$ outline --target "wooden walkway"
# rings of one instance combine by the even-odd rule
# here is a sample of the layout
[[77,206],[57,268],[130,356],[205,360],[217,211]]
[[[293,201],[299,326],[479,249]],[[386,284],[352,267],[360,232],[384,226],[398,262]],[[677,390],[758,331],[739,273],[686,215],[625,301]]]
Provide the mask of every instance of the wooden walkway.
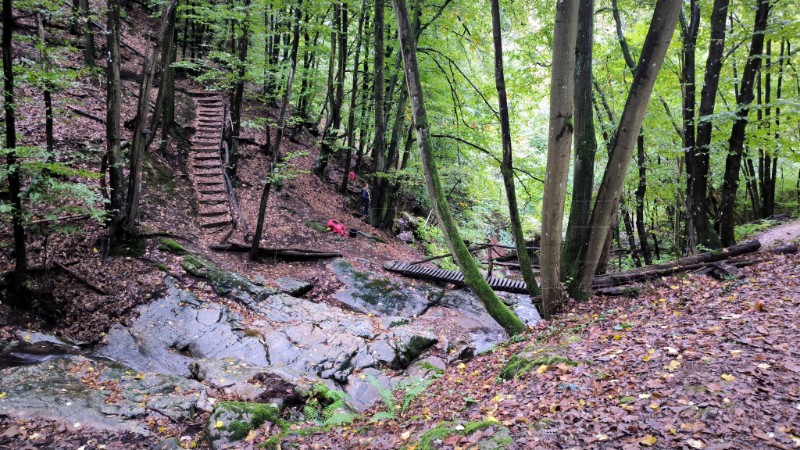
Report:
[[[457,271],[452,271],[435,268],[429,268],[418,265],[414,265],[396,261],[389,261],[384,264],[385,269],[408,277],[433,281],[452,283],[460,286],[464,286],[463,274]],[[524,281],[493,277],[489,277],[487,281],[494,290],[523,294],[528,294],[527,286]]]
[[198,202],[198,213],[200,226],[204,228],[215,228],[229,226],[232,222],[230,201],[226,188],[226,184],[223,174],[223,164],[220,152],[222,139],[224,110],[221,94],[202,91],[191,91],[190,93],[198,107],[196,109],[196,130],[192,138],[188,164],[188,170]]

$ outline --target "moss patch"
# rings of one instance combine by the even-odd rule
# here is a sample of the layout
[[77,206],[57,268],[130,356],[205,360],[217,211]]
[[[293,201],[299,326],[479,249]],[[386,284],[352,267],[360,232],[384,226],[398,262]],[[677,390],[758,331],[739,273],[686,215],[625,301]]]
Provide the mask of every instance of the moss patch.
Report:
[[[232,441],[237,441],[243,439],[253,430],[259,427],[268,421],[278,426],[283,430],[288,428],[289,422],[281,418],[279,410],[274,406],[269,404],[238,402],[220,402],[210,420],[210,425],[215,428],[219,428],[228,432],[228,439]],[[217,418],[227,417],[234,419],[227,423]],[[223,422],[221,426],[217,427],[217,420]]]
[[235,273],[222,270],[213,263],[203,258],[193,254],[187,254],[184,258],[181,265],[190,274],[203,278],[208,279],[216,292],[221,295],[225,295],[237,289],[251,294],[256,301],[263,301],[269,296],[277,293],[277,290],[256,285],[245,277]]
[[185,255],[189,252],[180,244],[174,240],[166,238],[161,240],[161,242],[159,245],[159,250],[166,251],[178,255]]
[[417,450],[431,450],[438,447],[437,442],[453,435],[457,435],[468,436],[478,431],[486,429],[495,426],[499,426],[497,433],[493,436],[481,441],[478,447],[482,449],[504,449],[513,443],[507,428],[503,427],[496,421],[479,421],[475,422],[462,423],[460,427],[456,423],[450,422],[442,422],[433,428],[424,433],[418,442]]
[[550,365],[565,364],[576,367],[578,363],[568,358],[555,354],[545,354],[547,349],[540,349],[532,351],[524,351],[514,355],[508,360],[505,366],[500,373],[500,377],[505,380],[510,380],[534,368],[544,365]]
[[307,221],[303,223],[309,228],[321,233],[326,233],[327,231],[327,226],[318,222],[311,221]]

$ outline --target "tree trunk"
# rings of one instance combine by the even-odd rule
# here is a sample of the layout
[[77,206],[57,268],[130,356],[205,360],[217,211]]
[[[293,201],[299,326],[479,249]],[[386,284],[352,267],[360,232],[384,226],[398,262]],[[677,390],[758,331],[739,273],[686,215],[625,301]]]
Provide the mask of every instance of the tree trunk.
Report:
[[690,15],[688,24],[682,10],[680,16],[680,27],[683,40],[682,51],[681,77],[682,97],[682,131],[681,135],[684,149],[687,178],[687,194],[691,208],[692,173],[691,173],[695,152],[696,124],[695,120],[696,100],[696,45],[700,21],[700,7],[695,0],[690,0]]
[[737,95],[736,121],[733,126],[729,140],[729,146],[723,181],[720,222],[721,239],[724,246],[731,246],[735,244],[735,233],[734,235],[736,194],[739,182],[739,176],[750,103],[753,101],[753,83],[762,61],[760,56],[763,49],[764,39],[764,31],[766,27],[770,7],[769,0],[758,0],[758,6],[754,23],[754,29],[748,59],[742,74],[741,86]]
[[557,3],[555,20],[551,80],[547,165],[542,207],[541,269],[542,311],[543,318],[549,318],[556,312],[563,300],[561,284],[561,258],[563,215],[570,158],[573,129],[573,104],[575,57],[575,47],[577,35],[578,9],[578,0],[564,0]]
[[170,27],[171,32],[170,43],[166,50],[162,70],[162,83],[160,87],[160,96],[163,92],[161,121],[162,133],[162,139],[160,149],[163,152],[166,148],[169,137],[173,134],[176,126],[175,117],[175,70],[171,65],[175,63],[177,49],[176,40],[178,35],[175,26],[176,19],[173,12]]
[[522,228],[517,203],[517,199],[513,175],[513,164],[512,145],[509,116],[509,111],[506,92],[503,63],[502,35],[499,0],[491,0],[491,8],[495,66],[495,81],[499,103],[499,112],[501,123],[501,134],[503,150],[503,159],[501,165],[501,170],[507,198],[513,239],[522,275],[531,296],[537,296],[541,293],[533,273],[531,261],[526,246],[525,237]]
[[650,252],[645,224],[644,207],[644,203],[647,186],[646,171],[647,173],[644,145],[644,134],[640,133],[637,140],[637,160],[639,179],[638,187],[635,193],[636,203],[636,228],[639,239],[639,247],[641,251],[641,256],[644,260],[644,264],[648,265],[652,264],[652,257]]
[[124,176],[122,167],[123,161],[120,132],[121,113],[120,46],[120,0],[107,0],[107,52],[108,58],[106,62],[106,138],[110,193],[109,212],[110,217],[108,221],[109,230],[112,246],[119,237],[123,227],[125,209]]
[[726,33],[726,22],[729,0],[714,0],[710,23],[711,28],[710,40],[698,115],[697,133],[695,145],[696,150],[691,168],[691,178],[692,182],[690,208],[693,223],[697,236],[698,242],[708,248],[718,248],[722,246],[719,237],[711,225],[707,212],[709,203],[707,199],[712,123],[708,117],[714,113],[715,104],[719,83]]
[[[167,28],[164,37],[164,44],[162,44],[162,48],[160,66],[160,83],[155,108],[152,117],[150,128],[151,132],[148,136],[145,146],[145,152],[155,139],[157,130],[162,119],[165,106],[166,98],[168,95],[172,97],[174,103],[174,83],[172,84],[167,81],[168,75],[167,73],[170,69],[170,55],[173,51],[174,44],[173,39],[175,32],[175,22],[177,7],[172,9],[170,14],[167,18]],[[163,148],[167,147],[165,141],[158,147]]]
[[659,0],[656,6],[624,110],[617,129],[612,153],[600,186],[590,222],[590,235],[585,268],[581,275],[581,289],[588,292],[591,287],[592,276],[596,267],[621,194],[621,190],[631,159],[634,146],[639,133],[654,84],[672,37],[681,7],[681,0]]
[[148,114],[151,90],[155,73],[156,60],[163,48],[169,17],[176,6],[176,0],[172,0],[164,9],[156,45],[150,58],[145,58],[143,68],[144,75],[140,89],[137,112],[138,119],[134,131],[130,162],[125,220],[124,228],[127,235],[131,236],[136,234],[136,219],[138,212],[139,200],[141,192],[142,166],[146,144],[149,138],[149,134],[153,133],[152,125],[148,119]]
[[597,145],[593,112],[593,78],[592,69],[593,55],[592,50],[594,31],[594,0],[580,0],[576,46],[574,102],[574,139],[575,153],[573,171],[572,197],[564,250],[562,278],[567,282],[568,293],[575,298],[579,298],[581,293],[578,288],[577,277],[580,267],[584,264],[583,258],[588,237],[588,224],[591,212],[591,204],[593,192],[594,168]]
[[[47,161],[51,160],[54,149],[53,122],[53,118],[52,99],[51,95],[50,84],[46,82],[44,87],[43,98],[45,105],[45,128],[47,156]],[[46,36],[44,26],[44,18],[42,13],[37,13],[37,27],[39,38],[40,52],[40,56],[42,60],[42,67],[45,72],[51,71],[51,66],[47,52]]]
[[[385,170],[386,164],[385,157],[386,141],[385,143],[384,92],[384,0],[375,0],[374,49],[374,76],[373,81],[374,103],[374,121],[373,154],[376,173]],[[376,210],[370,209],[368,219],[370,224],[378,226],[380,218]],[[380,190],[380,180],[375,178],[372,184],[373,191]],[[403,14],[407,15],[407,11],[403,10]],[[405,2],[403,1],[403,9],[405,6]]]
[[[432,157],[432,149],[429,125],[427,121],[422,88],[420,80],[413,34],[406,7],[405,0],[394,0],[395,12],[397,18],[398,32],[404,64],[405,75],[407,84],[427,188],[437,218],[448,246],[463,274],[465,283],[481,301],[491,316],[510,334],[516,334],[525,330],[525,326],[494,293],[482,275],[463,241],[452,216],[441,186],[436,165]],[[376,105],[378,119],[382,114],[382,105]],[[376,28],[376,34],[382,34],[382,25]],[[382,5],[378,4],[378,9],[382,9]]]
[[87,67],[91,68],[95,67],[95,52],[94,37],[91,22],[89,15],[89,4],[88,0],[79,0],[79,5],[81,13],[81,20],[83,24],[84,42],[84,63]]
[[239,139],[241,130],[242,108],[243,97],[249,41],[249,9],[251,0],[244,0],[245,17],[241,25],[242,31],[241,35],[238,40],[238,65],[235,85],[231,102],[231,112],[232,132],[230,150],[231,156],[229,165],[226,169],[232,178],[236,177],[239,156]]
[[343,177],[338,191],[343,194],[347,193],[347,188],[349,180],[349,175],[355,142],[355,125],[356,109],[358,94],[358,80],[363,27],[367,11],[367,0],[363,0],[358,22],[353,69],[351,88],[351,96],[348,114],[346,150],[346,156],[343,168]]
[[279,159],[280,149],[287,117],[296,68],[298,48],[299,47],[302,0],[298,0],[294,13],[295,19],[293,31],[293,37],[290,54],[290,70],[282,103],[276,133],[276,137],[271,152],[271,158],[267,173],[265,177],[259,209],[257,224],[254,237],[249,255],[251,259],[256,260],[259,254],[259,247],[262,236],[266,210],[274,175],[276,165]]
[[333,27],[331,30],[331,50],[328,69],[328,74],[326,103],[328,106],[328,114],[322,136],[319,155],[314,168],[315,175],[322,179],[332,150],[332,144],[331,140],[335,138],[335,132],[330,129],[336,129],[335,123],[338,112],[336,106],[336,92],[337,88],[336,81],[338,70],[335,70],[336,66],[337,44],[338,46],[337,31],[339,29],[340,15],[339,3],[335,3],[333,7]]
[[15,258],[15,267],[10,285],[9,300],[18,306],[23,306],[27,299],[27,270],[28,266],[23,219],[23,213],[21,199],[21,180],[16,147],[16,133],[14,93],[14,82],[12,44],[14,21],[12,0],[3,0],[3,7],[2,54],[3,58],[5,134],[6,167],[12,210],[12,223]]

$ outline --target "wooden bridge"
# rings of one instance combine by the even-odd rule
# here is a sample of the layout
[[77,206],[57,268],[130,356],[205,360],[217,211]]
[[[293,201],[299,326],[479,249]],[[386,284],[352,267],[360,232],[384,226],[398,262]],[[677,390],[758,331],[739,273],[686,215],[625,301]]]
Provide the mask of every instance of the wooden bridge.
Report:
[[[457,271],[453,271],[435,268],[429,268],[418,265],[405,263],[398,261],[389,261],[384,264],[385,269],[408,277],[433,281],[452,283],[459,286],[465,286],[463,274]],[[490,277],[486,280],[494,290],[523,294],[528,294],[527,286],[525,282],[521,280],[515,280],[503,278]]]

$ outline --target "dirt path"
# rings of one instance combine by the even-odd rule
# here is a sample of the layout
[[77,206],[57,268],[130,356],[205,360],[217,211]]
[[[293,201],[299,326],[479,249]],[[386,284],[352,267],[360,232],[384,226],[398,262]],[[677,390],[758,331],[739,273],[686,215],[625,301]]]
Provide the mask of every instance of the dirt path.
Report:
[[800,221],[795,221],[793,222],[789,222],[768,230],[757,237],[763,247],[771,247],[779,244],[779,242],[787,243],[800,238]]

